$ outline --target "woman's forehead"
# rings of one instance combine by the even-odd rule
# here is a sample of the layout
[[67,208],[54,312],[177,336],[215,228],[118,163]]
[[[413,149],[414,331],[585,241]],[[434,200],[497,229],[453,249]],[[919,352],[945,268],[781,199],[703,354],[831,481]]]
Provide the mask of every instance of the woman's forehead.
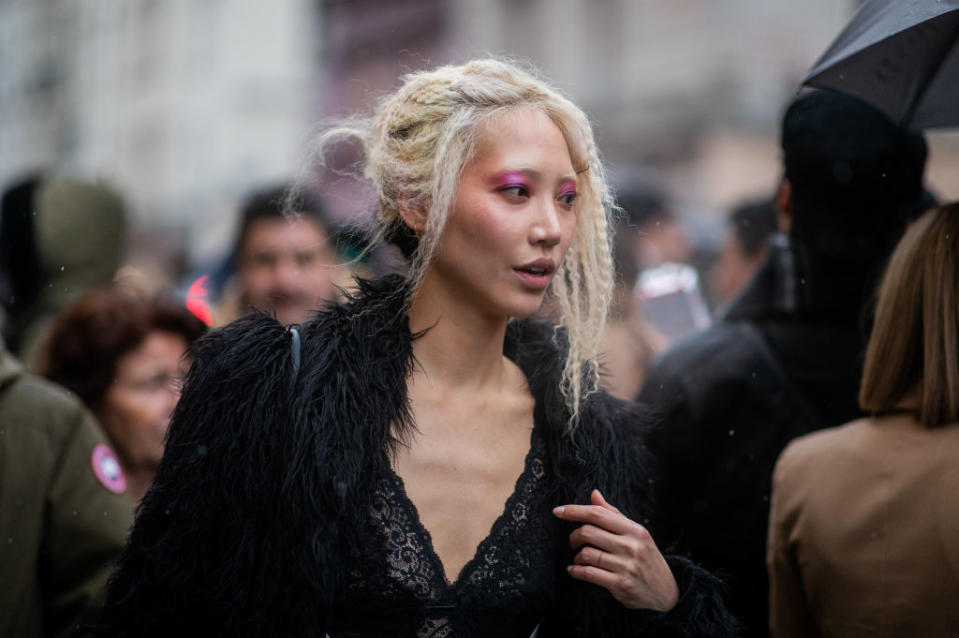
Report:
[[473,161],[480,163],[508,163],[518,168],[523,167],[570,173],[575,176],[570,150],[563,132],[549,116],[541,110],[530,107],[518,107],[495,114],[481,123],[476,133]]

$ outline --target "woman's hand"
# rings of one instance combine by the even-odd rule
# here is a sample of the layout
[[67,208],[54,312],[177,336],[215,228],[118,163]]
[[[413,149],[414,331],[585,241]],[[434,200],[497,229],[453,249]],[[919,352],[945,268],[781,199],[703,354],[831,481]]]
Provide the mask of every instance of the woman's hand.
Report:
[[679,597],[678,587],[669,567],[647,530],[641,525],[631,520],[607,502],[598,490],[593,490],[590,497],[592,505],[567,505],[554,508],[553,514],[564,520],[585,523],[570,534],[570,546],[577,551],[573,565],[566,567],[571,577],[604,587],[624,606],[631,609],[643,608],[667,611],[675,605]]

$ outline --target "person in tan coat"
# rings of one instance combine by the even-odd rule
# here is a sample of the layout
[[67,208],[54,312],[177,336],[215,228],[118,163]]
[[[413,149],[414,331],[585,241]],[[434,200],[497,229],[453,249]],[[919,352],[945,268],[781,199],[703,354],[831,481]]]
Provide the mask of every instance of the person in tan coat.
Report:
[[791,442],[780,457],[774,474],[767,561],[770,578],[771,625],[772,636],[922,636],[927,638],[959,636],[959,202],[932,210],[914,223],[896,248],[881,284],[875,322],[868,346],[859,399],[862,409],[874,415],[837,428],[817,432]]

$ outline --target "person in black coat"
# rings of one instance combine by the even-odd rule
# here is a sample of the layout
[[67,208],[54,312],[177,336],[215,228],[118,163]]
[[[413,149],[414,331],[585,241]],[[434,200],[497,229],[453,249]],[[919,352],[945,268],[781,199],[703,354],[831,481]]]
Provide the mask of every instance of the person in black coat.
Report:
[[664,470],[657,482],[657,538],[728,578],[731,611],[742,618],[749,636],[768,635],[768,592],[765,555],[771,474],[778,455],[791,439],[816,429],[840,424],[858,418],[857,391],[874,287],[881,269],[923,196],[922,178],[927,151],[923,138],[899,128],[867,104],[831,91],[812,91],[795,99],[784,114],[782,129],[784,176],[778,198],[782,235],[775,238],[769,256],[749,285],[711,329],[671,348],[653,367],[637,399],[652,404],[665,419],[650,437],[649,446]]
[[[99,636],[187,635],[361,637],[548,636],[731,636],[737,627],[724,609],[717,580],[685,558],[662,556],[650,535],[652,466],[642,441],[650,418],[644,409],[596,391],[596,326],[602,326],[611,286],[606,214],[611,202],[587,120],[581,111],[541,81],[507,63],[484,60],[408,75],[402,87],[382,104],[371,126],[349,130],[365,144],[368,175],[380,193],[379,228],[411,259],[409,274],[361,283],[349,302],[329,307],[304,325],[288,328],[264,315],[248,315],[199,342],[156,479],[145,498],[110,590]],[[549,287],[563,318],[561,328],[532,319]]]

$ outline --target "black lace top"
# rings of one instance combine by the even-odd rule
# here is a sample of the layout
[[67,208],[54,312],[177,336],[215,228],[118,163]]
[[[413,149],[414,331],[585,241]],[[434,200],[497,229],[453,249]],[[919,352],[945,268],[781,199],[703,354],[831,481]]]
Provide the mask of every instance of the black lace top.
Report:
[[462,636],[489,636],[527,638],[550,608],[557,582],[559,526],[548,501],[548,471],[538,428],[534,428],[523,472],[491,530],[454,582],[450,582],[401,480],[393,471],[386,471],[377,479],[364,542],[349,555],[344,595],[335,603],[330,632],[332,638],[355,638],[388,635],[422,638],[450,638]]

